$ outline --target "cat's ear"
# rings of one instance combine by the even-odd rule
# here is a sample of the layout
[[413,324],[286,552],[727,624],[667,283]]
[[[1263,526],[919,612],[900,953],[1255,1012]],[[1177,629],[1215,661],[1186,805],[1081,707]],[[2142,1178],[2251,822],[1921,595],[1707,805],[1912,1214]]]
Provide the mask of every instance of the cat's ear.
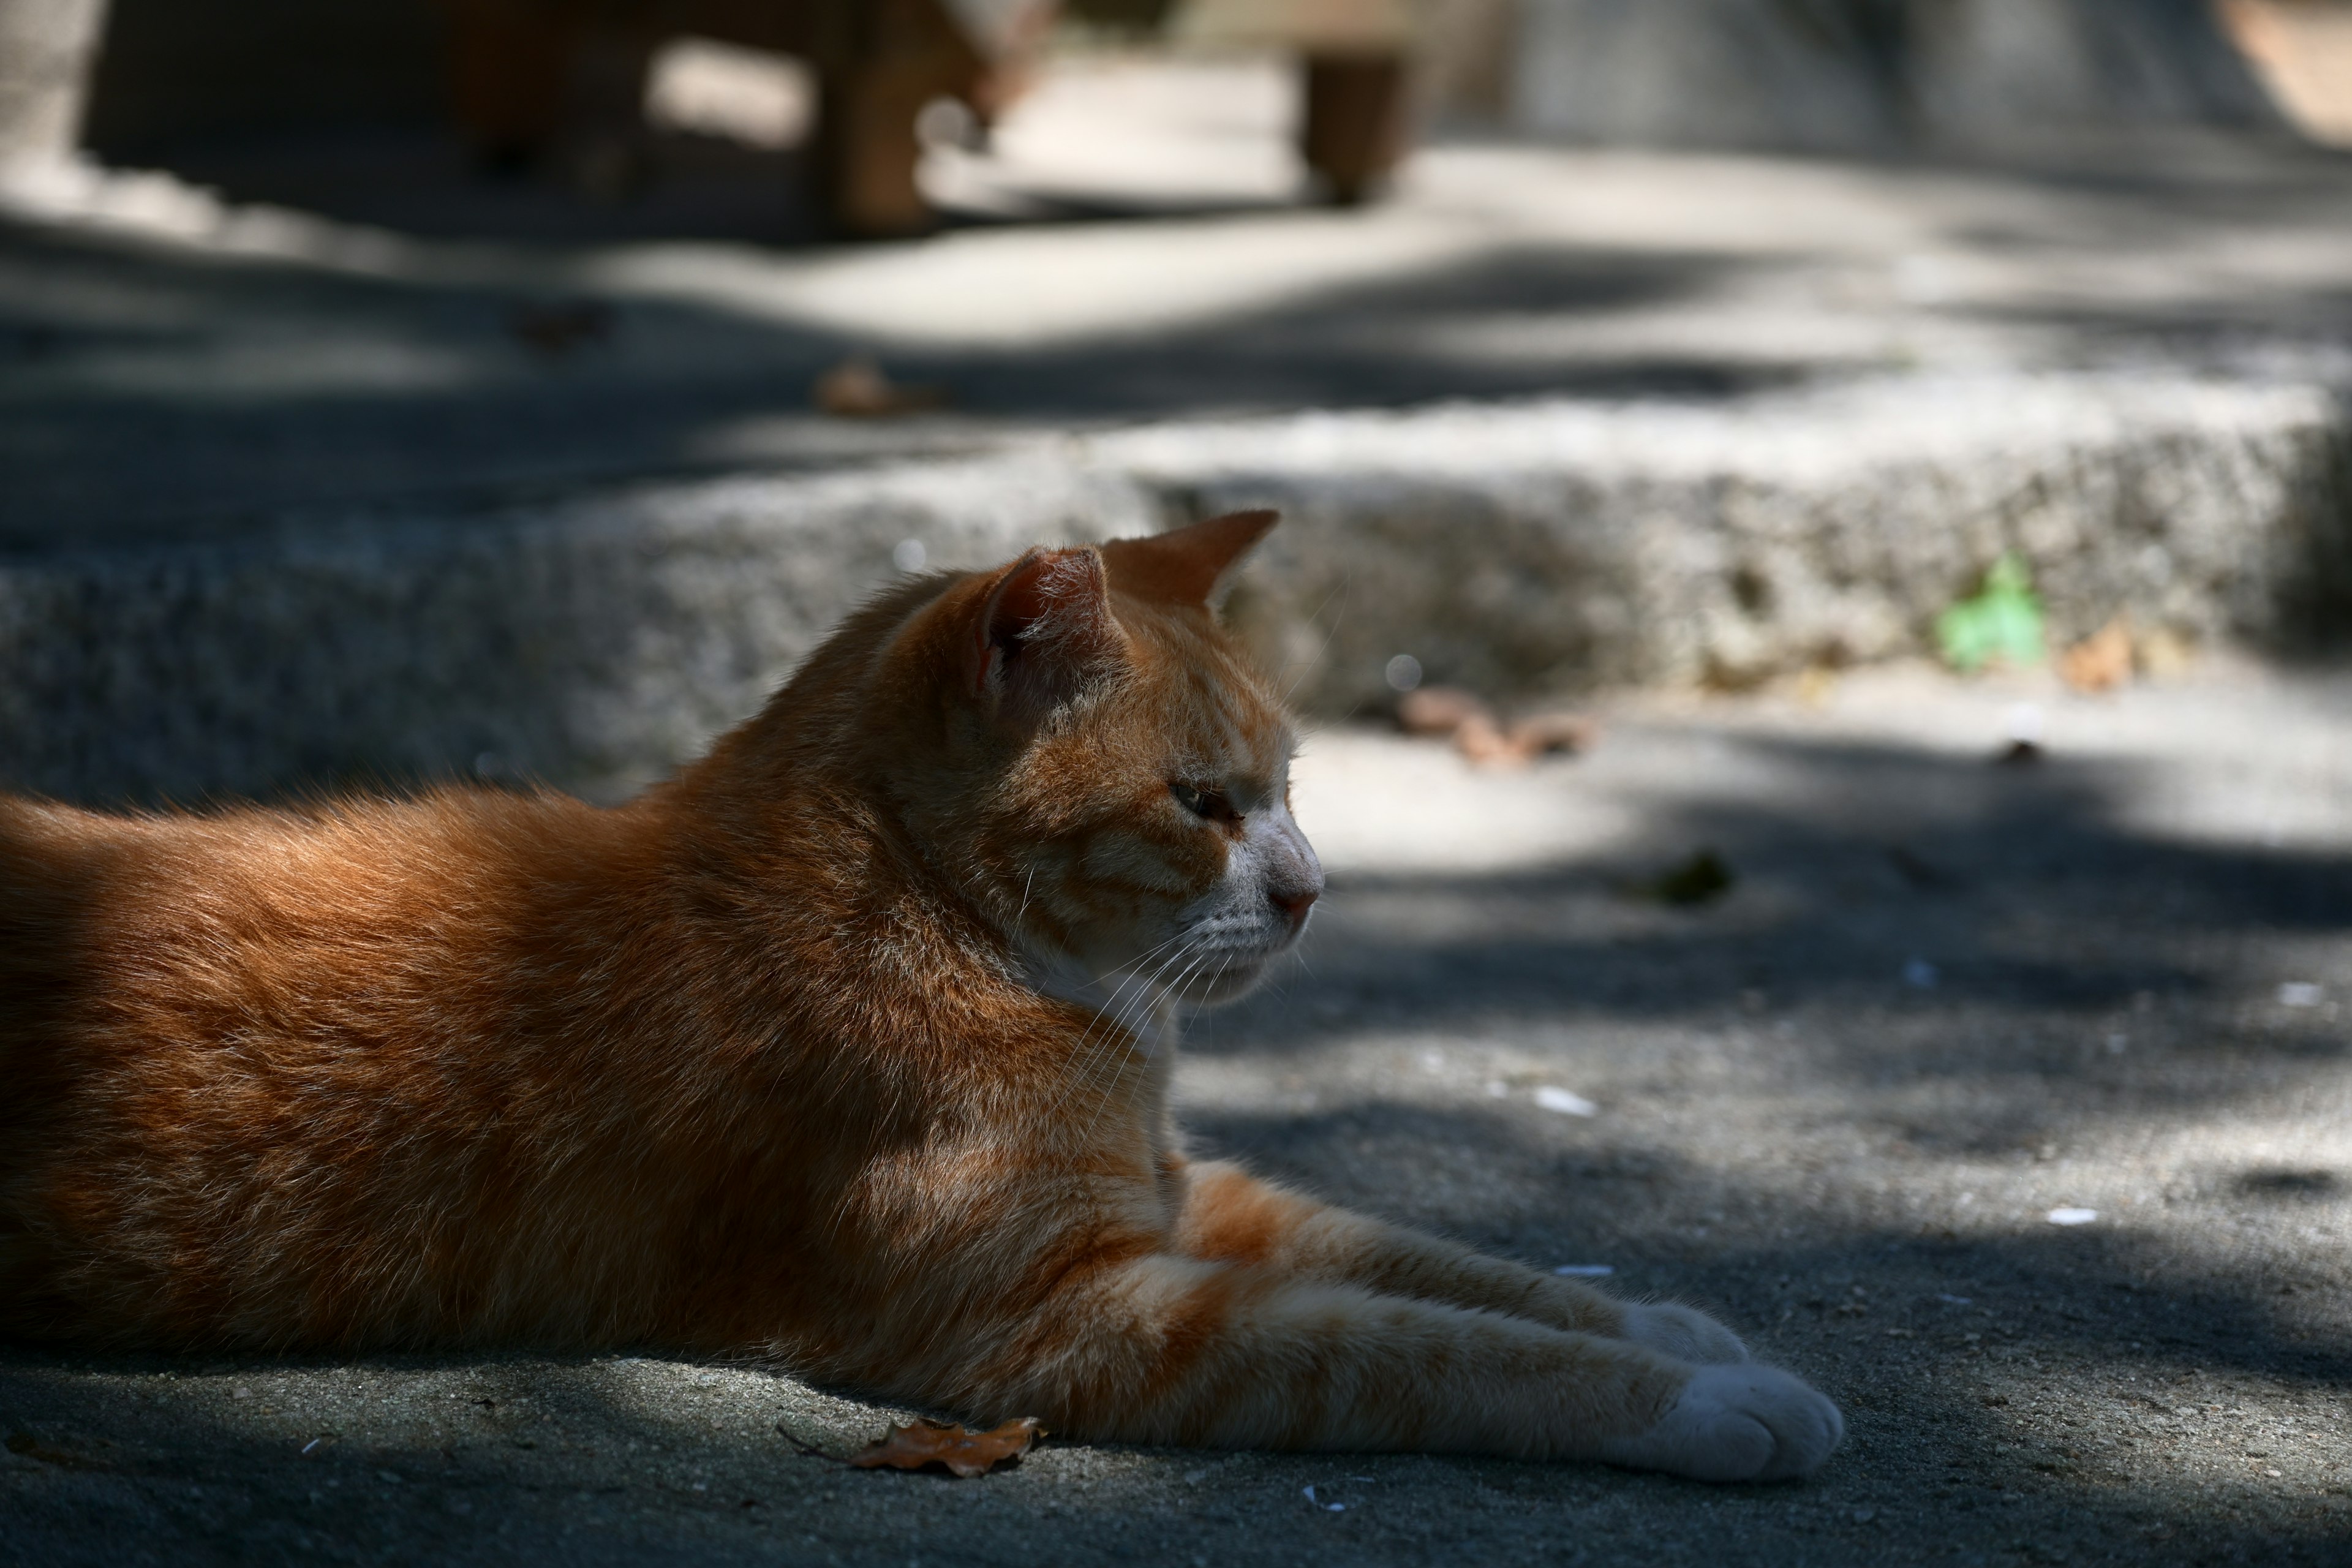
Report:
[[1279,514],[1267,509],[1228,513],[1150,537],[1114,542],[1102,546],[1102,553],[1118,591],[1149,602],[1207,605],[1235,571],[1247,552],[1276,523]]
[[1123,634],[1110,613],[1105,564],[1095,548],[1033,549],[1005,570],[986,598],[972,637],[973,693],[1017,721],[1033,724],[1115,668],[1124,646]]

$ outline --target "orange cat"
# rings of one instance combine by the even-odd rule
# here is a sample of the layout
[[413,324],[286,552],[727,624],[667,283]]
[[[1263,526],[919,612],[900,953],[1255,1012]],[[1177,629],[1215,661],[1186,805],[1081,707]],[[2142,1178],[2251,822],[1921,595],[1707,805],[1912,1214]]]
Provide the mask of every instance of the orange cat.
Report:
[[1272,1188],[1229,1164],[1187,1162],[1167,1106],[1176,1008],[1238,994],[1297,939],[1323,879],[1286,806],[1291,725],[1217,630],[1207,602],[1272,516],[1251,512],[1101,548],[1034,551],[1001,570],[908,581],[852,616],[761,713],[668,784],[609,812],[555,795],[444,789],[414,800],[121,817],[9,799],[0,814],[0,1329],[81,1346],[293,1349],[659,1346],[688,1353],[771,1358],[810,1376],[985,1418],[1034,1414],[1066,1435],[1146,1442],[1595,1458],[1727,1481],[1808,1473],[1841,1438],[1836,1408],[1695,1311],[1634,1304]]

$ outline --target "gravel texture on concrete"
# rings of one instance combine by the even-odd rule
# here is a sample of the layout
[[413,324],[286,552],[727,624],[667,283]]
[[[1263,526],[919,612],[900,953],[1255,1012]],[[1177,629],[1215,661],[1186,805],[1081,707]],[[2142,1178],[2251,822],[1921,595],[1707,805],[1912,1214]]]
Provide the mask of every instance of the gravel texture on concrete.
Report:
[[1551,402],[1151,426],[1030,440],[995,455],[653,486],[464,518],[392,511],[239,540],[56,550],[0,563],[0,781],[73,798],[192,797],[459,773],[548,778],[605,796],[667,772],[759,704],[842,611],[908,566],[988,565],[1039,542],[1102,540],[1233,507],[1276,505],[1290,518],[1249,568],[1232,612],[1305,710],[1337,716],[1382,704],[1387,661],[1410,653],[1431,678],[1510,698],[1643,682],[1731,684],[1920,652],[1936,617],[2007,550],[2031,563],[2062,641],[2122,616],[2194,642],[2307,645],[2352,616],[2352,426],[2326,389],[2115,374],[1886,379],[1710,404]]
[[1934,619],[2007,550],[2029,561],[2061,639],[2087,635],[2116,614],[2198,640],[2273,645],[2312,641],[2352,608],[2352,429],[2326,388],[2138,374],[1892,377],[1710,404],[1571,405],[1300,417],[1278,423],[1140,432],[1100,441],[1106,455],[1201,510],[1275,503],[1294,520],[1272,537],[1243,611],[1270,617],[1303,705],[1326,714],[1379,703],[1385,659],[1408,651],[1435,678],[1507,696],[1638,683],[1749,685],[1773,675],[1924,652]]
[[1632,8],[1598,0],[1539,0],[1527,8],[1523,32],[1509,64],[1512,111],[1524,124],[1577,141],[1657,145],[1770,146],[1868,154],[1904,145],[2012,146],[2071,135],[2195,122],[2280,130],[2284,122],[2247,61],[2226,42],[2221,16],[2206,5],[2055,0],[2022,6],[1999,0],[1901,0],[1827,5],[1792,13],[1760,12],[1746,0],[1655,0]]
[[[1252,1563],[1657,1563],[1662,1564],[2342,1563],[2352,1559],[2352,686],[2341,673],[2280,675],[2210,661],[2176,681],[2090,700],[2028,679],[1965,685],[1907,668],[1748,698],[1621,700],[1592,753],[1516,773],[1474,773],[1445,747],[1343,726],[1310,737],[1297,802],[1333,874],[1301,964],[1255,998],[1196,1021],[1178,1081],[1196,1140],[1334,1198],[1545,1266],[1609,1267],[1613,1289],[1702,1303],[1842,1401],[1852,1436],[1821,1478],[1801,1486],[1717,1489],[1600,1468],[1441,1458],[1237,1455],[1046,1442],[1016,1468],[978,1479],[849,1471],[834,1463],[903,1414],[770,1370],[640,1355],[92,1360],[0,1348],[0,1558],[28,1566],[223,1562]],[[1716,849],[1736,879],[1716,902],[1672,907],[1639,890],[1701,846]],[[2038,764],[1992,763],[2030,703],[2046,749]]]

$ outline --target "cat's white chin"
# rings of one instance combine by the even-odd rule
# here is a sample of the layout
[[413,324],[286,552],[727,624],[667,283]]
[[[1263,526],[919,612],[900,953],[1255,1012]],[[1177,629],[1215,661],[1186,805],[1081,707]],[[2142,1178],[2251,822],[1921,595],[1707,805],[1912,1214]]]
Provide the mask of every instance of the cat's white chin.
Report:
[[1086,958],[1070,956],[1036,944],[1024,949],[1029,981],[1039,992],[1118,1016],[1129,1024],[1141,1017],[1144,1005],[1153,999],[1188,1008],[1215,1006],[1234,1001],[1255,989],[1290,944],[1255,955],[1243,954],[1192,964],[1179,984],[1170,984],[1137,973],[1137,965],[1097,967]]
[[1195,1008],[1220,1005],[1237,1000],[1255,988],[1264,979],[1275,953],[1264,957],[1234,963],[1205,978],[1191,980],[1172,994],[1181,1005]]

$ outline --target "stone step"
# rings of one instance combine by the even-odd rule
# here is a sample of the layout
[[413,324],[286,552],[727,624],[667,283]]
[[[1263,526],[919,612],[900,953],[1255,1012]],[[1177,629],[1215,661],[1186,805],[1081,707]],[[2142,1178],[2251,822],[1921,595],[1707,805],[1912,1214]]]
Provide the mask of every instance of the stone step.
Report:
[[485,513],[356,512],[214,542],[54,550],[0,561],[0,783],[75,800],[195,799],[462,774],[546,779],[603,799],[623,795],[679,763],[751,710],[850,605],[910,565],[968,566],[1006,559],[1032,542],[1101,540],[1242,505],[1275,504],[1287,518],[1247,572],[1230,611],[1310,712],[1336,716],[1384,704],[1387,661],[1410,653],[1430,678],[1512,699],[1641,682],[1746,684],[1809,667],[1883,659],[1925,650],[1933,618],[2007,549],[2031,563],[2057,637],[2084,635],[2119,613],[2194,641],[2303,648],[2352,624],[2352,448],[2344,399],[2318,381],[2238,381],[2158,373],[1899,376],[1712,403],[1553,401],[1152,425],[1092,435],[1016,439],[986,455],[628,488]]

